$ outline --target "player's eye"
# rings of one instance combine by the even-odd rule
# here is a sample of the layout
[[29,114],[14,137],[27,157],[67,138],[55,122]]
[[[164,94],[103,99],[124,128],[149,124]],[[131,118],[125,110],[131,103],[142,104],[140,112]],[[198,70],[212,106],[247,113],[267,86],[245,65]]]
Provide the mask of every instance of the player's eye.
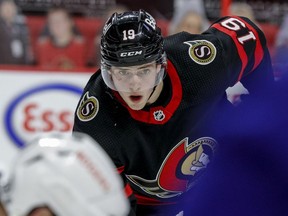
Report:
[[144,76],[149,74],[150,73],[150,69],[142,69],[144,70],[140,70],[137,74],[140,76]]
[[128,76],[130,73],[126,70],[121,70],[117,72],[119,73],[118,74],[122,76]]

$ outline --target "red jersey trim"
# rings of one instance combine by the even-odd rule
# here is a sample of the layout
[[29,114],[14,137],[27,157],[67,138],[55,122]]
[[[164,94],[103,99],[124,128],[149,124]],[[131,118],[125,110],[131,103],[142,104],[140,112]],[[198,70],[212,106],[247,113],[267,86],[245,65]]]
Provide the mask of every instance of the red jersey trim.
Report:
[[[235,31],[230,31],[232,30],[227,29],[219,24],[219,23],[216,24],[211,27],[213,27],[226,34],[231,37],[231,38],[236,46],[237,50],[241,60],[242,64],[241,70],[238,77],[237,82],[242,78],[244,70],[246,67],[248,63],[248,58],[245,51],[243,47],[237,40],[237,35]],[[245,23],[246,25],[246,22]]]
[[127,197],[130,197],[133,193],[133,191],[130,185],[127,183],[125,186],[124,191]]
[[117,170],[120,175],[124,170],[124,166],[120,166],[122,167],[118,167]]
[[[164,124],[169,121],[169,120],[173,115],[179,106],[182,99],[182,87],[180,79],[174,66],[170,61],[168,61],[167,72],[167,74],[172,81],[171,83],[172,85],[172,95],[171,99],[169,103],[166,107],[161,106],[153,107],[148,111],[141,110],[135,111],[137,110],[132,110],[124,101],[121,97],[118,92],[114,91],[114,94],[117,99],[122,103],[122,105],[126,107],[132,117],[136,120],[147,123],[154,124]],[[154,112],[158,111],[160,110],[164,113],[165,117],[162,121],[157,121],[154,116]]]
[[[251,73],[261,62],[263,58],[264,54],[264,50],[262,46],[261,42],[259,39],[259,35],[256,29],[251,25],[241,18],[239,17],[236,18],[238,19],[245,23],[245,24],[250,31],[252,31],[256,38],[256,47],[254,53],[254,61],[253,70],[252,68]],[[236,45],[239,54],[243,65],[243,63],[245,63],[247,56],[243,58],[244,54],[243,52],[245,52],[244,49],[240,49],[240,53],[239,50],[239,46],[237,45],[240,45],[238,41],[234,37],[231,36],[231,32],[223,27],[219,24],[216,24],[212,27],[214,27],[230,36],[233,40]],[[242,68],[240,75],[239,73],[238,81],[240,80],[243,75],[244,68],[246,67],[248,62]],[[237,41],[237,43],[235,42]]]
[[259,35],[257,31],[249,24],[242,19],[241,18],[237,18],[243,22],[245,22],[246,26],[252,31],[257,39],[256,42],[256,47],[254,53],[255,60],[254,65],[252,70],[253,70],[259,65],[262,60],[264,55],[264,51],[260,41],[259,39]]
[[[133,194],[133,190],[132,189],[128,183],[126,183],[125,186],[124,191],[127,197],[131,196]],[[117,170],[120,175],[124,170],[125,166],[120,166],[122,167],[118,167]]]

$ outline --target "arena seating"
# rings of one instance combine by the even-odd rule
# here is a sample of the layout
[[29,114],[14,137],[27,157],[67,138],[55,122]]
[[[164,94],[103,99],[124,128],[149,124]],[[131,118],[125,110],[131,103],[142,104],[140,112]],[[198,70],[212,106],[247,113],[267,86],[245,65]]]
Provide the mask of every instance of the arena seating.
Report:
[[[101,30],[102,26],[102,20],[99,18],[93,18],[75,17],[74,19],[75,23],[82,34],[85,38],[87,42],[87,56],[91,54],[91,48],[93,48],[93,40],[97,33]],[[45,24],[45,16],[27,16],[27,23],[30,29],[31,41],[33,49],[35,52],[36,42],[38,37],[42,29]],[[273,49],[275,40],[279,27],[278,25],[267,23],[259,23],[262,29],[266,36],[267,40],[268,46],[273,55]],[[165,20],[158,20],[158,25],[161,27],[163,35],[166,36],[168,31],[168,26],[169,22]]]

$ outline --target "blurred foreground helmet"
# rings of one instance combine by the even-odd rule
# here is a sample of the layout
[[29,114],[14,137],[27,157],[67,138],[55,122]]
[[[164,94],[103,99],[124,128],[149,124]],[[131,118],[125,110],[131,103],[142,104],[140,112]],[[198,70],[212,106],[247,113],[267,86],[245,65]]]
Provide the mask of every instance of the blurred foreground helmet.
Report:
[[161,29],[157,26],[154,18],[148,13],[143,10],[132,11],[119,14],[115,13],[108,19],[103,29],[103,33],[101,39],[101,68],[102,76],[106,84],[109,87],[115,90],[109,73],[109,69],[111,66],[122,67],[126,67],[145,64],[152,62],[163,65],[163,70],[157,78],[155,85],[156,85],[163,79],[164,73],[164,68],[166,65],[166,56],[163,47],[163,38],[161,34]]
[[76,133],[72,135],[50,135],[34,140],[20,154],[14,168],[10,184],[10,188],[7,194],[6,207],[10,216],[22,216],[26,215],[34,209],[38,207],[47,206],[56,216],[127,216],[129,211],[129,205],[124,192],[121,180],[111,160],[100,146],[91,138],[87,135]]

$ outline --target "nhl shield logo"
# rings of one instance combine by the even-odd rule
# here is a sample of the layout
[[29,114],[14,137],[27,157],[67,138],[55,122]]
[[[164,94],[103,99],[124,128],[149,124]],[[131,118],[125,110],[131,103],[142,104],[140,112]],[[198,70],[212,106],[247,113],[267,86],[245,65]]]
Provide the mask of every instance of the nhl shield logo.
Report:
[[83,97],[77,109],[77,116],[79,119],[80,120],[85,122],[88,121],[92,120],[95,117],[99,110],[99,103],[96,97],[92,96],[89,96],[89,92],[86,92]]
[[190,46],[189,51],[189,55],[192,60],[198,64],[202,65],[206,65],[211,63],[215,59],[217,51],[214,45],[210,42],[206,40],[194,40],[196,41],[191,41],[183,42],[186,44]]
[[153,113],[154,117],[155,120],[158,121],[163,121],[165,119],[165,115],[163,111],[162,110],[158,110]]

